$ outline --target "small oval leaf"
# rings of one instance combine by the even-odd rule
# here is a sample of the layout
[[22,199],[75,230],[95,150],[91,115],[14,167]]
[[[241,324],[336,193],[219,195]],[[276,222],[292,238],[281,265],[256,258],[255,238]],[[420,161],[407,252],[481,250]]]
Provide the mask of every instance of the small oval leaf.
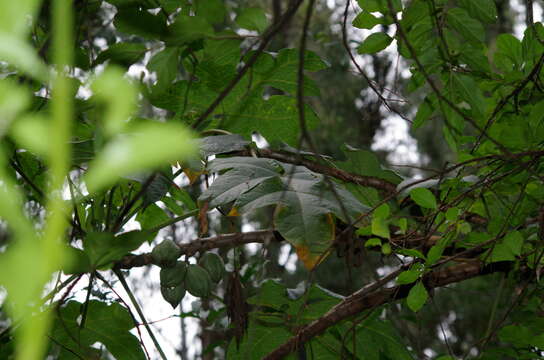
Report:
[[393,39],[388,35],[379,31],[378,33],[374,33],[368,36],[362,44],[358,48],[358,54],[371,54],[376,53],[384,49],[389,46]]
[[437,209],[437,203],[435,197],[431,191],[425,188],[418,188],[410,190],[410,196],[415,203],[422,207],[432,209]]
[[427,291],[421,281],[420,281],[411,288],[407,298],[407,304],[410,309],[414,312],[419,311],[423,306],[427,300],[428,296]]

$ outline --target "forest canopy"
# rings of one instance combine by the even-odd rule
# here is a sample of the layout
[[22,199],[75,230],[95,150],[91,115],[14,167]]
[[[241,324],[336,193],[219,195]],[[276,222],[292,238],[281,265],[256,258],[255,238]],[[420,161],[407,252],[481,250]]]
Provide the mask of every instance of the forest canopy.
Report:
[[[544,355],[544,158],[544,32],[541,3],[500,0],[270,0],[26,0],[0,2],[0,359],[281,359],[541,359]],[[403,132],[404,140],[390,140],[394,130]]]

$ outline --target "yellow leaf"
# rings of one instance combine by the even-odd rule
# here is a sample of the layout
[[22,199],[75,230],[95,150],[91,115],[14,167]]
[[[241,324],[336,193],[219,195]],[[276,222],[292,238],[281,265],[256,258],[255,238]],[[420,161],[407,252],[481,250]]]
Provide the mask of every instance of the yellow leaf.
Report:
[[307,270],[311,271],[313,269],[323,261],[327,257],[331,250],[329,250],[322,254],[312,253],[308,246],[302,245],[304,246],[295,246],[297,255],[300,261],[302,261]]
[[183,171],[188,178],[190,182],[191,185],[205,172],[201,171],[195,171],[189,168],[185,168]]
[[[310,271],[322,262],[329,254],[331,250],[331,247],[320,253],[312,250],[305,244],[303,245],[295,245],[296,252],[299,260],[303,262],[304,266]],[[326,214],[327,223],[330,227],[330,237],[331,239],[330,244],[333,245],[335,238],[335,223],[334,218],[332,214]]]
[[226,215],[229,216],[239,216],[240,214],[237,209],[236,207],[232,207],[228,214]]

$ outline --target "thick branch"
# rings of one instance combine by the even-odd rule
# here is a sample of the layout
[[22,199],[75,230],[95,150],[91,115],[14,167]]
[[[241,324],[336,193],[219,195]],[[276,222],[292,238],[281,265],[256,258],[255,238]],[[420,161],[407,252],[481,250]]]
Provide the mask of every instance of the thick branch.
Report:
[[[404,298],[408,295],[411,285],[401,285],[369,292],[366,287],[356,292],[329,310],[325,315],[300,329],[298,333],[264,358],[269,360],[276,359],[281,359],[297,349],[297,344],[302,344],[321,334],[327,329],[343,320],[367,310],[373,309],[386,303]],[[509,269],[509,263],[497,263],[485,266],[478,260],[471,261],[448,267],[439,268],[426,275],[423,280],[428,290],[465,280],[482,275],[500,271],[504,271]]]
[[[280,234],[272,230],[261,230],[257,231],[244,233],[224,234],[213,237],[203,238],[199,238],[185,244],[178,245],[182,251],[182,255],[186,255],[190,256],[196,253],[218,248],[230,248],[251,243],[267,243],[273,241],[277,241],[282,239]],[[153,260],[150,253],[138,255],[127,255],[114,266],[119,269],[129,269],[135,267],[139,267],[153,264]]]

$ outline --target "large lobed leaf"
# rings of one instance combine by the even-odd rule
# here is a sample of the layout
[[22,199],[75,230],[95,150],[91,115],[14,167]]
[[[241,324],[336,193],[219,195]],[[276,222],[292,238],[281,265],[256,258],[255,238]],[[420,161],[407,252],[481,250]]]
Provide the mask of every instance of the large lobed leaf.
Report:
[[209,170],[213,172],[224,171],[201,196],[199,201],[210,201],[210,207],[233,204],[234,213],[249,213],[263,207],[278,205],[274,221],[277,229],[296,249],[299,257],[309,269],[313,268],[317,263],[325,257],[335,238],[335,227],[333,214],[347,223],[368,209],[340,185],[327,183],[323,175],[314,173],[304,167],[289,165],[266,159],[239,157],[232,157],[223,159],[216,159],[210,163]]

